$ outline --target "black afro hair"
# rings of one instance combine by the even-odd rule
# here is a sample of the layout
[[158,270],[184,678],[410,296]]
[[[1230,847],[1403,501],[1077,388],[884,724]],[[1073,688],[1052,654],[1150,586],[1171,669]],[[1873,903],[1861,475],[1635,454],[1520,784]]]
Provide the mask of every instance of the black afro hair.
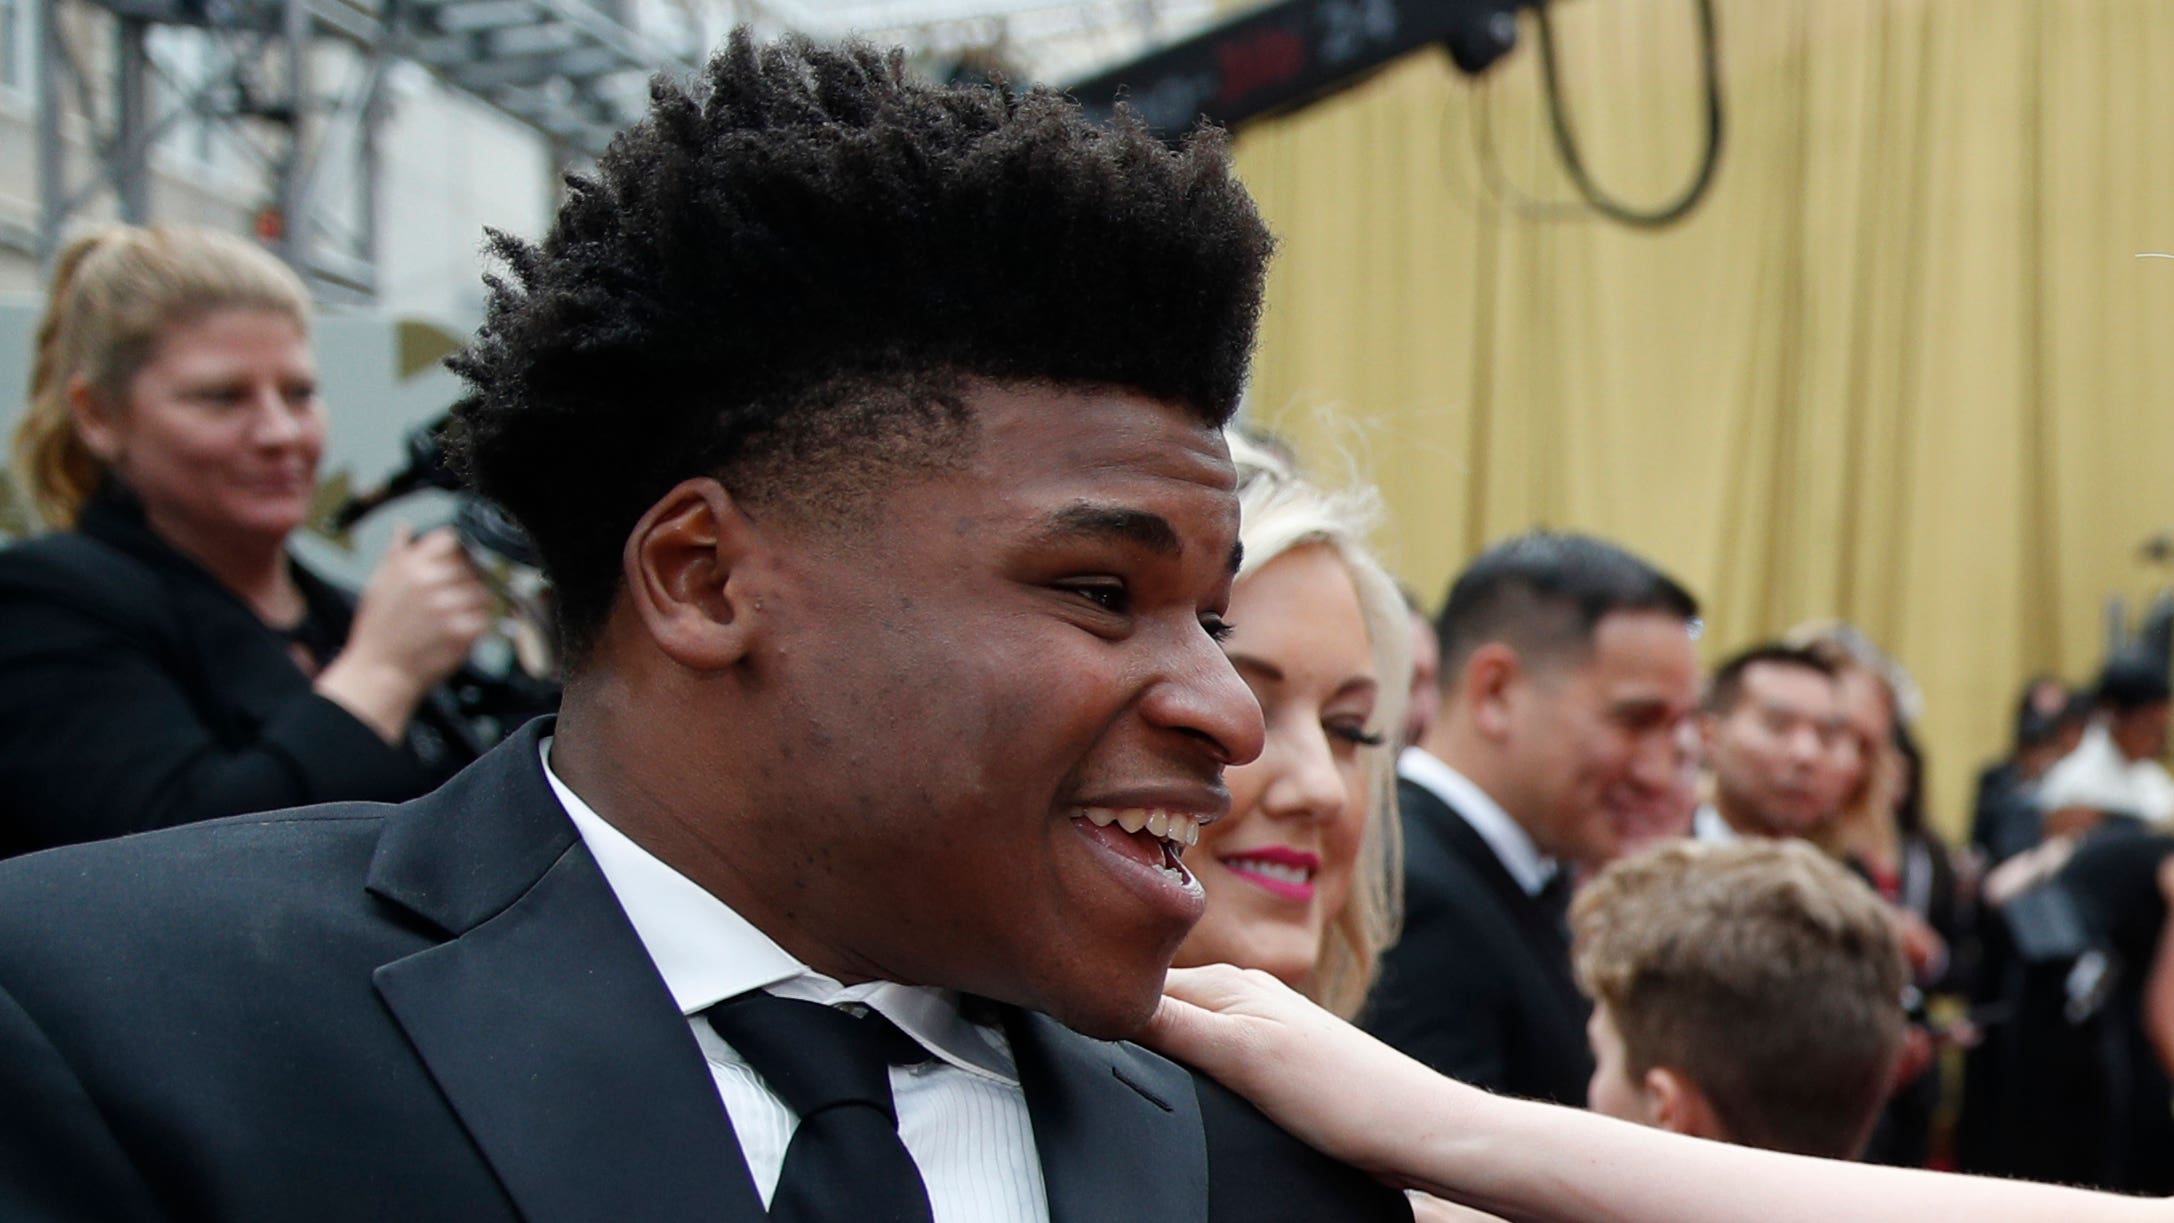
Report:
[[591,176],[569,178],[570,194],[540,245],[493,232],[489,246],[509,275],[491,278],[487,320],[472,345],[449,362],[472,390],[455,412],[454,450],[478,491],[502,505],[531,533],[558,595],[562,639],[577,657],[610,612],[627,532],[660,495],[691,475],[719,475],[742,497],[831,497],[876,468],[957,453],[968,381],[1117,388],[1181,406],[1208,425],[1228,422],[1250,361],[1270,240],[1213,130],[1169,148],[1127,113],[1099,127],[1057,92],[932,85],[906,76],[902,55],[853,42],[831,48],[793,37],[766,47],[739,31],[690,88],[659,78],[650,114],[616,138]]

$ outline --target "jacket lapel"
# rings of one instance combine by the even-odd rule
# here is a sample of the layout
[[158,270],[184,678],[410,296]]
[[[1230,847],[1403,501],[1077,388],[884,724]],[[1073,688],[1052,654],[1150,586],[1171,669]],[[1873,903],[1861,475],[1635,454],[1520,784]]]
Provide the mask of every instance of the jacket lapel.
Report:
[[444,788],[394,815],[372,865],[370,891],[444,930],[449,940],[378,968],[375,986],[526,1220],[574,1223],[603,1218],[760,1221],[764,1213],[703,1056],[601,873],[543,780],[537,751],[549,722],[538,722],[517,735]]
[[1207,1217],[1208,1174],[1206,1144],[1196,1092],[1187,1071],[1132,1046],[1099,1041],[1074,1033],[1043,1014],[1013,1010],[1005,1023],[1027,1102],[1048,1199],[1050,1223],[1202,1223]]
[[1433,823],[1445,844],[1487,882],[1531,953],[1533,964],[1540,966],[1558,1004],[1582,1027],[1588,1005],[1570,973],[1568,934],[1555,916],[1521,886],[1486,841],[1460,813],[1435,799],[1438,814]]

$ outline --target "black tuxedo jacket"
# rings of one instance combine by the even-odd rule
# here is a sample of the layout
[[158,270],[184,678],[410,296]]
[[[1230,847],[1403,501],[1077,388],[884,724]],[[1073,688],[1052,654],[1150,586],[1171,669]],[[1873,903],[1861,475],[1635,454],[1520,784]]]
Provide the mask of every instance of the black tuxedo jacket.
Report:
[[1522,889],[1480,835],[1434,793],[1409,781],[1398,782],[1406,860],[1406,914],[1401,939],[1387,953],[1363,1022],[1371,1032],[1446,1075],[1493,1090],[1582,1107],[1593,1068],[1585,1027],[1590,1008],[1572,978],[1566,934],[1557,919]]
[[[69,1220],[746,1221],[764,1217],[703,1055],[598,868],[549,790],[538,761],[539,721],[429,796],[400,806],[346,804],[222,820],[0,862],[0,1219]],[[1240,1102],[1140,1048],[1086,1039],[1036,1014],[1015,1013],[1008,1022],[1056,1223],[1263,1219],[1409,1219],[1403,1197],[1298,1145]]]
[[[289,642],[202,568],[166,544],[146,523],[139,502],[111,484],[86,506],[78,530],[48,535],[0,550],[0,857],[215,817],[335,800],[401,800],[423,794],[475,759],[479,751],[441,687],[416,711],[407,746],[394,747],[333,701],[318,695],[289,652]],[[333,648],[345,641],[352,617],[349,597],[297,565],[292,569],[317,626]]]

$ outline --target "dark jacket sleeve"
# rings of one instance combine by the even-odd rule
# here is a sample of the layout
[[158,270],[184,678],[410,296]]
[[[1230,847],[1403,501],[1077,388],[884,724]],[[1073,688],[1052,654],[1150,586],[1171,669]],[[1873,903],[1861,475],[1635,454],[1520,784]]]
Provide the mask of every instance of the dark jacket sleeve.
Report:
[[335,799],[398,799],[422,789],[417,766],[339,705],[314,693],[298,669],[288,689],[264,694],[260,707],[243,717],[217,688],[235,679],[227,660],[198,657],[173,605],[155,579],[130,572],[125,557],[102,565],[51,550],[16,549],[0,560],[0,856],[198,820]]

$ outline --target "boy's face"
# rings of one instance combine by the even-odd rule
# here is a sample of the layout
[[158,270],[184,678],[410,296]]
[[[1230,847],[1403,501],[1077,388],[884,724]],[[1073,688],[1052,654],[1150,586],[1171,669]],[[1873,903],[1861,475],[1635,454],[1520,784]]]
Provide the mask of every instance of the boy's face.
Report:
[[771,808],[758,817],[777,858],[761,868],[805,959],[831,973],[937,986],[1039,1009],[1095,1036],[1127,1034],[1151,1013],[1173,952],[1203,911],[1200,886],[1169,851],[1185,834],[1123,830],[1141,811],[1206,823],[1229,809],[1221,771],[1260,752],[1262,714],[1212,634],[1232,594],[1238,519],[1233,469],[1219,432],[1173,407],[1121,392],[985,386],[969,394],[978,440],[958,471],[903,478],[865,524],[847,528],[766,526],[785,537],[763,615],[772,628],[746,669],[766,689],[778,752],[754,787]]

